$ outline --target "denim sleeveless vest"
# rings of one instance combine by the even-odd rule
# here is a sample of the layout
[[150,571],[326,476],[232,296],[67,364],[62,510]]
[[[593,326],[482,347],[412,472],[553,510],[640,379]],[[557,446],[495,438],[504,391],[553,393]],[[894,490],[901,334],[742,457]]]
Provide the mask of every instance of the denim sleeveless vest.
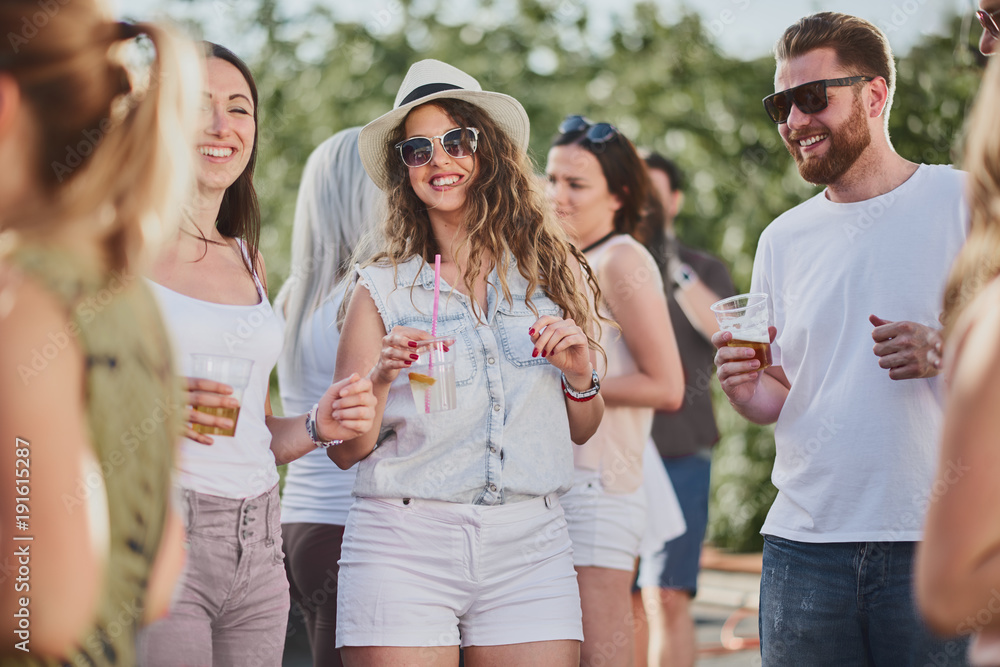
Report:
[[[496,268],[489,276],[487,313],[482,323],[476,321],[470,298],[441,281],[437,335],[455,337],[457,409],[427,414],[416,410],[404,370],[391,385],[376,450],[359,464],[354,496],[418,498],[486,505],[516,502],[568,489],[572,483],[573,459],[567,412],[558,369],[542,357],[532,358],[533,345],[528,332],[540,315],[562,316],[562,310],[538,288],[530,300],[539,313],[536,317],[525,300],[527,283],[512,264],[507,276],[513,303],[504,300]],[[388,332],[397,324],[431,332],[434,271],[420,258],[412,258],[396,267],[373,265],[358,269],[360,285],[368,288]]]

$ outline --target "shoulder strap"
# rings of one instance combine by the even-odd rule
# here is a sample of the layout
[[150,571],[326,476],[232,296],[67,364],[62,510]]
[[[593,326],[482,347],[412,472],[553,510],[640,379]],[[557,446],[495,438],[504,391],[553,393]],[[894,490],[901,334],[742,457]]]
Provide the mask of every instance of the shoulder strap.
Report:
[[252,274],[259,296],[262,300],[267,300],[267,295],[263,285],[257,274],[254,264],[249,255],[243,239],[237,238],[237,242],[241,250],[243,256],[249,267],[250,265]]

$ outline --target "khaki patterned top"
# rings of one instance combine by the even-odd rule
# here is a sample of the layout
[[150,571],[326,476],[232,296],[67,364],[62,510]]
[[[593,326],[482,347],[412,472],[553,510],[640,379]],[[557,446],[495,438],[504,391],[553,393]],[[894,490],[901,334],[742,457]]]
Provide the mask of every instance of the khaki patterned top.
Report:
[[[63,251],[33,247],[18,248],[8,260],[56,296],[65,305],[70,317],[65,331],[54,335],[77,336],[86,362],[85,386],[89,429],[107,496],[110,540],[106,574],[97,619],[80,641],[77,651],[66,665],[135,665],[135,636],[144,611],[147,581],[160,545],[170,491],[175,448],[183,413],[183,398],[173,368],[167,335],[153,296],[139,276],[125,272],[104,273]],[[74,496],[62,499],[68,505],[86,503],[91,485],[80,483]],[[50,664],[28,655],[26,661],[9,663],[29,665]]]

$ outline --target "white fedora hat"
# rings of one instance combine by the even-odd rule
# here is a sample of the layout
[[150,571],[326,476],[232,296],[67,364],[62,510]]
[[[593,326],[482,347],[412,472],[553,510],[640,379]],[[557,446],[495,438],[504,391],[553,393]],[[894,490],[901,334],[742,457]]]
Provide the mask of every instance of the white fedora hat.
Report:
[[526,151],[530,135],[529,119],[522,105],[512,97],[499,93],[483,91],[477,80],[459,69],[438,60],[426,59],[413,64],[408,71],[397,94],[392,110],[366,125],[359,134],[359,152],[365,169],[374,182],[383,190],[388,189],[390,182],[385,165],[387,152],[394,151],[394,147],[389,145],[390,136],[412,108],[436,99],[446,98],[464,100],[484,110],[522,151]]

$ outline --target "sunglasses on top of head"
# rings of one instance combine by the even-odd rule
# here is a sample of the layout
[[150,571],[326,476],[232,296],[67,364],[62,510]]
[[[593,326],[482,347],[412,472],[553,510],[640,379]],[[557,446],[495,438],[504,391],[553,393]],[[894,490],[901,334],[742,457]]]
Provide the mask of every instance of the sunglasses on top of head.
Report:
[[995,39],[1000,39],[1000,28],[996,20],[996,15],[1000,13],[1000,9],[990,13],[981,9],[976,11],[976,15],[982,27]]
[[444,151],[453,158],[466,158],[475,153],[478,145],[478,129],[470,127],[452,129],[442,135],[431,137],[412,137],[395,145],[404,164],[408,167],[414,168],[426,165],[431,161],[434,151],[434,139],[438,139]]
[[570,115],[565,118],[559,126],[558,130],[560,134],[568,134],[580,132],[586,130],[585,138],[592,144],[602,144],[607,142],[618,136],[618,130],[612,125],[606,122],[594,123],[582,115]]
[[766,111],[773,122],[779,125],[787,122],[793,104],[802,112],[806,114],[812,114],[820,112],[828,106],[827,88],[849,86],[862,82],[872,81],[875,77],[867,76],[855,76],[844,78],[819,80],[810,82],[769,95],[762,100]]

